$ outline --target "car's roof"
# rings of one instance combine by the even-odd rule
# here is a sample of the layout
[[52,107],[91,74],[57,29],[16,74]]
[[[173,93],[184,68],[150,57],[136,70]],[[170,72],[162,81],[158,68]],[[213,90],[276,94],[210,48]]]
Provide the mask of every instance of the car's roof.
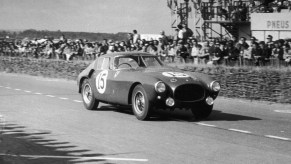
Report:
[[110,53],[100,56],[103,57],[109,57],[124,56],[139,55],[152,56],[156,56],[154,55],[149,53],[143,52],[134,51],[132,52],[118,52]]

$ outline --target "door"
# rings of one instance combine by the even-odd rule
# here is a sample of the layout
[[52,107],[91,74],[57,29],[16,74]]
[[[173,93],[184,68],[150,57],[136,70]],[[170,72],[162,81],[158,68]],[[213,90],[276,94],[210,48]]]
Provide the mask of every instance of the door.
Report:
[[96,98],[97,99],[103,101],[107,101],[108,95],[110,95],[110,90],[108,84],[108,78],[110,77],[111,71],[109,71],[109,67],[110,59],[109,57],[100,57],[97,62],[97,68],[94,70],[96,70],[93,74],[91,79],[91,83],[94,88],[93,91]]

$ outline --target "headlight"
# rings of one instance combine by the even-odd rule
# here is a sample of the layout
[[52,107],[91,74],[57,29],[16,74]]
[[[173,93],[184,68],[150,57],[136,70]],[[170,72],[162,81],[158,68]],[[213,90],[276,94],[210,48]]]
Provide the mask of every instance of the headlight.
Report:
[[159,93],[165,92],[166,88],[165,84],[162,82],[160,81],[156,83],[155,86],[155,90]]
[[210,83],[210,87],[213,91],[217,92],[220,91],[220,84],[216,81],[214,81]]

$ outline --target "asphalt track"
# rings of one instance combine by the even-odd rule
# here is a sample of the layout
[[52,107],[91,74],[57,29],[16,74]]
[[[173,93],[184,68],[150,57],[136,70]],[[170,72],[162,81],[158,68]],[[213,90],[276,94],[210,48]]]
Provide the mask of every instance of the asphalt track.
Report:
[[77,92],[76,81],[71,81],[12,74],[0,73],[0,122],[2,126],[2,139],[0,145],[0,157],[7,161],[34,163],[146,163],[154,164],[183,163],[219,163],[228,164],[239,163],[243,164],[250,163],[290,164],[291,160],[291,105],[277,104],[271,104],[267,102],[252,102],[248,100],[229,99],[220,97],[215,102],[214,111],[208,119],[198,121],[193,119],[191,112],[182,110],[173,112],[163,111],[158,111],[157,116],[148,121],[138,121],[129,110],[104,104],[100,105],[101,109],[97,111],[89,111],[84,109],[80,96]]

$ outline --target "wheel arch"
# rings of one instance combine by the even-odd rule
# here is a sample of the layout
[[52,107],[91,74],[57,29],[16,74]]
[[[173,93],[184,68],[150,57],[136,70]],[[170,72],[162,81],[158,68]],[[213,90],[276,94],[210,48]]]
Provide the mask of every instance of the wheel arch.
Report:
[[84,80],[87,79],[91,78],[91,77],[95,71],[94,69],[93,70],[92,68],[87,76],[83,76],[80,80],[79,87],[79,91],[77,92],[81,93],[81,91],[82,85]]
[[136,82],[132,84],[129,90],[128,99],[128,104],[129,104],[133,103],[131,101],[132,94],[134,89],[137,85],[141,85],[141,83],[140,82]]

